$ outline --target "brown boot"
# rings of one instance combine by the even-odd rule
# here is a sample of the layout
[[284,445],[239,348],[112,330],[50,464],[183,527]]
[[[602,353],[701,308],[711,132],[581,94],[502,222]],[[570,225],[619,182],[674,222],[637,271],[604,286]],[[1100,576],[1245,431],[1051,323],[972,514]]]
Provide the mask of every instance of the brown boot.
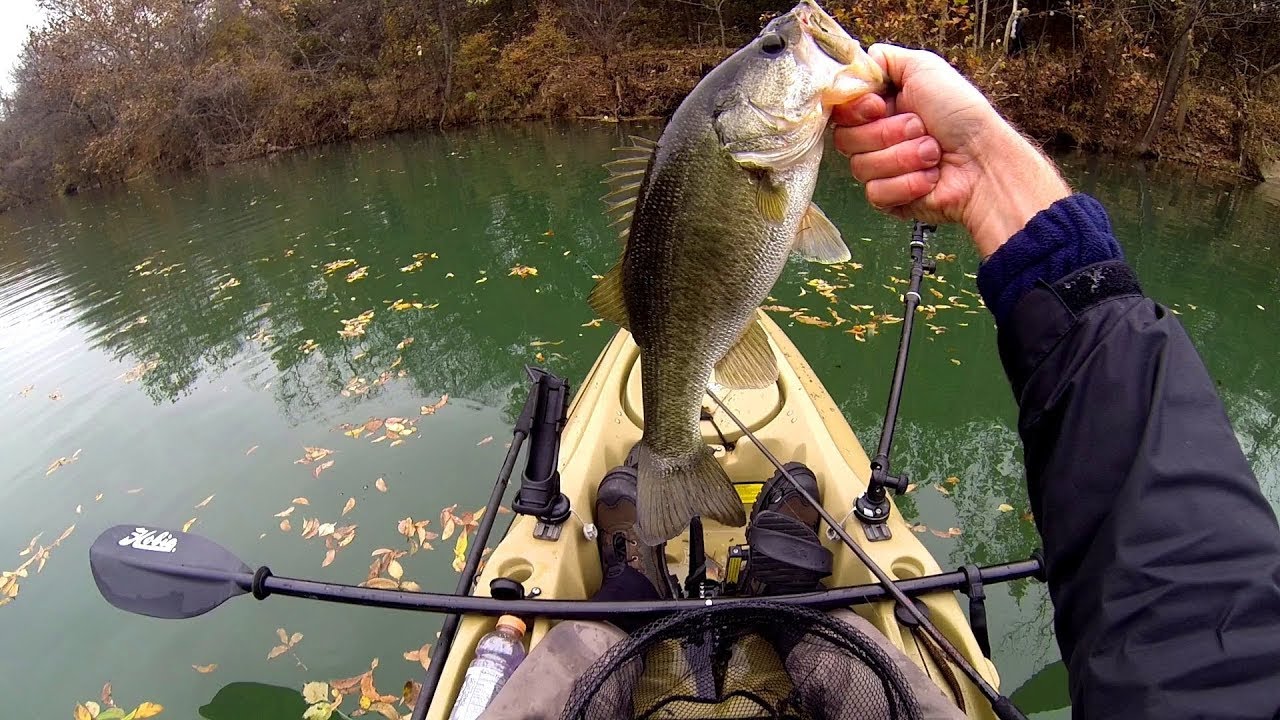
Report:
[[635,528],[637,521],[637,476],[634,467],[620,466],[609,471],[600,484],[595,505],[594,521],[598,528],[597,544],[606,578],[612,569],[629,566],[649,580],[663,599],[672,597],[672,593],[663,544],[653,548],[640,542]]

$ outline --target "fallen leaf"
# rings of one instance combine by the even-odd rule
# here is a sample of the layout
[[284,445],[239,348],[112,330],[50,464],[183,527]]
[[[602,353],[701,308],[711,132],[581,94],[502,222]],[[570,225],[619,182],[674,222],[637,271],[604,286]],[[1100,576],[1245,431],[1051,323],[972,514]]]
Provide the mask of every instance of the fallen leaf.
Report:
[[340,515],[344,516],[350,512],[356,505],[356,499],[351,496],[345,504],[343,509]]
[[217,669],[218,665],[215,663],[212,664],[204,665],[192,665],[192,668],[197,672],[201,674],[208,674],[213,672]]
[[143,491],[142,486],[137,488],[133,488],[125,491],[128,494],[134,495],[139,494]]
[[196,505],[194,509],[200,509],[206,507],[211,501],[215,496],[215,494],[212,494],[206,498]]
[[322,472],[323,472],[334,465],[336,461],[329,460],[316,466],[313,472],[313,477],[318,478]]
[[347,283],[352,283],[367,277],[368,266],[362,266],[348,273],[345,279]]
[[952,364],[957,365],[957,366],[962,364],[960,360],[951,357],[950,361]]
[[933,484],[933,488],[943,495],[951,495],[950,491],[948,490],[940,484]]
[[905,489],[904,494],[908,494],[913,493],[917,489],[917,485],[914,483],[909,483]]
[[259,445],[255,445],[251,447],[245,452],[246,456],[250,455],[260,447]]
[[468,539],[468,534],[464,527],[464,531],[459,536],[454,548],[454,560],[452,565],[455,572],[461,572],[466,562],[466,555],[469,544]]
[[401,716],[394,706],[386,702],[380,701],[370,703],[367,711],[376,713],[381,715],[389,720],[401,720]]
[[944,481],[949,485],[954,486],[959,484],[960,480],[957,476],[948,476]]
[[286,518],[290,516],[294,511],[295,507],[291,505],[291,506],[273,516],[281,518]]
[[484,438],[475,444],[480,447],[489,443],[493,440],[493,436],[489,435]]
[[182,527],[182,532],[188,532],[193,525],[197,522],[197,518],[193,517],[184,523]]
[[281,520],[279,527],[281,531],[287,533],[291,531],[291,522],[286,518]]
[[325,523],[318,526],[317,532],[320,537],[325,537],[333,534],[336,529],[334,523]]
[[425,670],[429,666],[430,660],[429,651],[431,647],[431,643],[427,643],[415,650],[406,652],[403,655],[404,659],[413,662],[419,662]]
[[104,496],[104,494],[102,493],[97,493],[94,499],[95,502],[100,502]]
[[487,282],[488,278],[487,276],[480,278],[476,280],[474,284],[481,284]]
[[354,439],[358,439],[360,435],[364,432],[363,426],[357,426],[343,433]]
[[1259,304],[1256,305],[1256,306],[1259,310],[1263,311],[1267,310],[1266,309],[1263,305]]
[[302,693],[304,699],[308,704],[312,704],[327,701],[329,696],[329,687],[328,683],[320,681],[306,683],[303,688]]
[[393,579],[399,581],[403,576],[403,569],[400,563],[396,560],[392,560],[388,563],[387,570],[388,575]]
[[73,715],[74,720],[93,720],[94,714],[91,714],[87,707],[82,704],[76,704]]
[[309,505],[309,500],[305,497],[297,497],[293,499],[292,498],[291,503],[305,506]]
[[396,350],[402,350],[413,344],[415,338],[411,337],[407,337],[396,345]]
[[289,646],[281,644],[273,647],[269,652],[267,659],[270,660],[275,658],[289,650]]
[[142,720],[156,716],[163,712],[163,706],[157,703],[147,701],[140,704],[132,713],[133,720]]
[[110,682],[106,682],[103,686],[100,695],[100,697],[102,704],[108,707],[116,707],[113,698],[112,687]]
[[1003,513],[1010,512],[1014,510],[1013,506],[1006,503],[1002,503],[998,506],[998,510]]
[[509,276],[517,276],[521,278],[539,275],[536,267],[528,266],[518,264],[510,269]]
[[326,567],[333,562],[336,556],[336,550],[330,548],[327,552],[324,559],[322,563],[322,567]]
[[330,720],[335,709],[333,704],[326,701],[312,704],[307,709],[302,716],[303,720]]
[[595,328],[600,327],[602,322],[602,318],[595,318],[579,325],[582,327],[590,327]]
[[381,476],[374,483],[376,489],[380,492],[384,493],[388,491],[387,485],[385,481]]

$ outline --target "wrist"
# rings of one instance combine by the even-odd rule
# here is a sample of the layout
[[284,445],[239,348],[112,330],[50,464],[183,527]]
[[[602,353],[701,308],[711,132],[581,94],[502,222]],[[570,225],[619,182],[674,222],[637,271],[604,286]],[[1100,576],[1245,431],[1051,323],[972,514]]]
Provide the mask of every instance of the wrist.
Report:
[[980,257],[984,260],[1022,229],[1033,216],[1072,193],[1052,161],[1001,119],[988,135],[976,143],[973,156],[979,172],[962,222],[970,234]]

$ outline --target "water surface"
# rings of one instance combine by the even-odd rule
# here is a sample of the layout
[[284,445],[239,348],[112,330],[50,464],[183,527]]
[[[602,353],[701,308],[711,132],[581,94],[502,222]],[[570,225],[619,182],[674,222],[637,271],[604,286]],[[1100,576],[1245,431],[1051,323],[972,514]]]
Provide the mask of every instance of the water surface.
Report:
[[[280,573],[349,583],[365,579],[373,549],[404,546],[396,521],[429,519],[437,532],[443,507],[474,510],[485,502],[524,392],[523,365],[542,364],[577,383],[613,331],[595,326],[584,297],[619,252],[598,205],[604,163],[624,128],[587,125],[523,125],[401,137],[294,153],[185,178],[151,180],[0,216],[0,552],[0,570],[15,570],[34,535],[48,563],[20,581],[20,593],[0,614],[11,669],[0,677],[6,716],[59,718],[110,682],[119,705],[161,702],[166,717],[295,718],[301,712],[292,691],[306,681],[357,675],[378,657],[377,686],[391,694],[422,668],[401,655],[433,639],[439,622],[431,617],[288,600],[238,600],[202,618],[170,623],[127,615],[108,607],[93,588],[85,553],[96,534],[113,524],[185,525]],[[1276,367],[1280,206],[1263,192],[1178,172],[1067,157],[1069,178],[1109,206],[1120,239],[1149,293],[1178,310],[1219,386],[1237,432],[1269,498],[1280,501],[1280,370]],[[1024,558],[1038,542],[1026,508],[1013,401],[996,358],[994,325],[973,294],[977,259],[960,233],[944,230],[932,251],[944,256],[926,294],[935,312],[918,325],[894,460],[918,485],[899,505],[914,522],[958,537],[921,536],[944,566]],[[775,290],[773,303],[833,324],[824,328],[775,312],[868,447],[877,440],[899,325],[865,328],[874,315],[898,314],[908,226],[873,213],[833,153],[815,199],[845,233],[857,264],[833,269],[794,261]],[[991,639],[1005,690],[1043,717],[1067,717],[1065,688],[1043,586],[1026,582],[990,590]],[[435,541],[435,549],[403,559],[406,576],[433,590],[454,587],[452,542]],[[300,537],[306,518],[357,526],[355,538],[324,568],[325,539]],[[412,420],[418,429],[394,447],[382,430],[349,438],[343,429],[387,416]],[[269,661],[279,627],[304,636],[291,650]],[[300,464],[308,446],[334,451],[321,461]],[[449,402],[433,415],[419,414],[446,394]],[[326,275],[325,264],[349,259],[355,263]],[[537,268],[537,276],[511,276],[517,265]]]

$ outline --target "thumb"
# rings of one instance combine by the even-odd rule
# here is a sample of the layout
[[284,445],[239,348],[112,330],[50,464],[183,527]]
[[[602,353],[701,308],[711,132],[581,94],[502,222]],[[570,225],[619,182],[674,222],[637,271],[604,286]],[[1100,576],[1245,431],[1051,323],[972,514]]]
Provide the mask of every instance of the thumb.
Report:
[[881,66],[892,83],[899,88],[903,86],[907,77],[913,69],[924,63],[941,58],[928,51],[910,49],[887,43],[877,43],[868,48],[868,54],[874,62]]

